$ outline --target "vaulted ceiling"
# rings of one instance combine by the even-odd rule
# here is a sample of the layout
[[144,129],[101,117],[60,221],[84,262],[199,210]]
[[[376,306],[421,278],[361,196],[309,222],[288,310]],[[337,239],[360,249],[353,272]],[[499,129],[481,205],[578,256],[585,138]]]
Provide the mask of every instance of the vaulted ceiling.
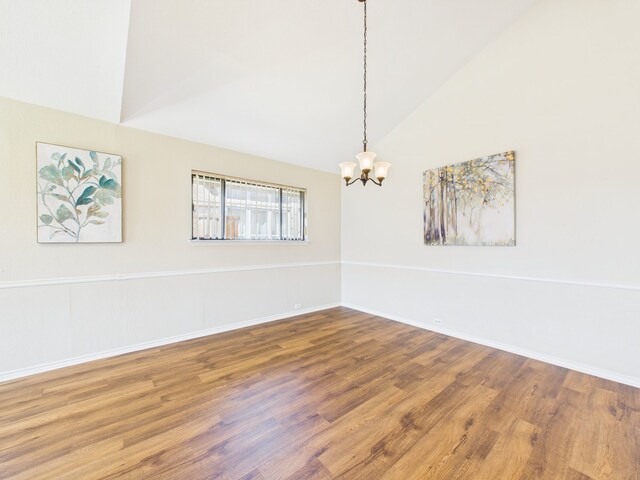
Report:
[[[350,159],[359,151],[362,131],[362,3],[351,0],[0,0],[0,96],[7,97],[186,139],[334,172],[339,161]],[[519,15],[535,0],[369,0],[369,145],[374,145]]]

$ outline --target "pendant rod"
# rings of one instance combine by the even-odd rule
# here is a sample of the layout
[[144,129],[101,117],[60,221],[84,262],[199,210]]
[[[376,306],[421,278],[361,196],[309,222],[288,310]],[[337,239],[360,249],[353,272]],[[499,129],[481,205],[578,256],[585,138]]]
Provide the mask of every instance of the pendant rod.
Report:
[[363,151],[367,152],[367,146],[368,142],[367,137],[367,35],[368,31],[367,26],[367,0],[360,0],[364,5],[364,26],[363,59]]

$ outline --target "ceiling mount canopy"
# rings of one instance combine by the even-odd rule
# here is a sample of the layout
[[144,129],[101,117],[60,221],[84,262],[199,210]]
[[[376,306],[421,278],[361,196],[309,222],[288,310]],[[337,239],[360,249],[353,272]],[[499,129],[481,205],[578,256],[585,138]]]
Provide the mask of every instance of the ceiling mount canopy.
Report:
[[[375,162],[376,153],[367,150],[367,44],[367,36],[368,32],[367,23],[367,0],[358,0],[358,2],[363,3],[364,32],[363,51],[363,124],[363,151],[356,156],[360,167],[361,172],[360,176],[352,180],[357,164],[354,162],[341,162],[339,165],[341,169],[343,178],[347,186],[351,185],[359,180],[365,185],[370,181],[380,187],[387,175],[390,164],[386,162]],[[374,177],[368,177],[372,170],[374,171]]]

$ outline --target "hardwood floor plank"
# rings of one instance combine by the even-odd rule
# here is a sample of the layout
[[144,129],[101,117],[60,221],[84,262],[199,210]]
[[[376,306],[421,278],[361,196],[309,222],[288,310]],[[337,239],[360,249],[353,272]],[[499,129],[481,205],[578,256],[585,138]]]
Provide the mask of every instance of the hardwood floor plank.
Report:
[[444,388],[440,386],[426,390],[421,396],[415,393],[404,401],[392,406],[390,411],[383,412],[378,421],[365,430],[357,432],[352,438],[346,439],[347,445],[336,445],[332,442],[327,449],[319,458],[323,463],[337,478],[354,479],[378,478],[403,455],[442,418],[450,416],[455,410],[472,401],[475,396],[492,395],[486,387],[479,385],[474,388],[461,386],[454,381]]
[[588,396],[588,409],[584,409],[579,412],[577,420],[581,423],[582,427],[576,436],[569,465],[577,471],[592,477],[607,479],[632,480],[639,473],[638,454],[640,446],[638,442],[639,431],[630,431],[627,426],[625,420],[631,413],[626,405],[622,403],[616,393],[604,388],[594,388]]
[[296,471],[302,470],[307,463],[313,462],[325,452],[330,444],[335,445],[336,449],[344,448],[350,451],[357,441],[356,435],[378,424],[380,417],[386,412],[393,408],[393,406],[408,397],[404,391],[397,389],[389,389],[363,402],[348,414],[341,417],[324,430],[310,437],[300,444],[294,445],[278,453],[264,465],[260,467],[261,472],[268,478],[288,478],[293,476]]
[[4,480],[205,479],[248,480],[362,479],[371,480],[499,480],[503,479],[640,480],[640,390],[345,308],[339,308],[124,355],[0,384],[0,478]]
[[461,447],[466,444],[471,430],[475,428],[476,418],[481,415],[497,395],[497,391],[481,388],[472,402],[462,404],[449,416],[441,418],[434,426],[427,431],[389,468],[380,475],[380,480],[403,478],[408,480],[430,478],[449,478],[456,472],[456,456]]

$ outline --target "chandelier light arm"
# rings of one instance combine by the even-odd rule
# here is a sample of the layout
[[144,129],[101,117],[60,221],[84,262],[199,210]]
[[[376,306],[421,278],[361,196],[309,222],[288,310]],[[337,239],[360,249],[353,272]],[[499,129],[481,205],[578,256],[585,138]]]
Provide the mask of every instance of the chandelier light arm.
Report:
[[381,186],[382,184],[382,180],[378,181],[374,180],[376,179],[371,178],[367,179],[372,182],[374,184],[378,186]]
[[368,174],[362,173],[360,177],[357,177],[353,179],[349,178],[344,178],[346,186],[350,186],[359,181],[361,181],[363,185],[364,186],[367,182],[371,181],[372,183],[376,185],[381,186],[384,179],[380,179],[377,181],[373,178],[368,176]]

